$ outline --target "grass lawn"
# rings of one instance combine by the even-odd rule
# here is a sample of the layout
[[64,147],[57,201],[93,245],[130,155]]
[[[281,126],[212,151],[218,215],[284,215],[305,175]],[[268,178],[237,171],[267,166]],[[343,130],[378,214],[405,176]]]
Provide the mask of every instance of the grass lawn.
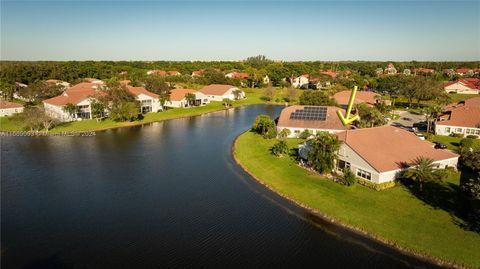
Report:
[[[295,161],[289,156],[280,158],[271,155],[269,150],[276,140],[265,140],[261,136],[248,132],[241,135],[235,143],[235,157],[243,166],[259,180],[278,192],[321,213],[334,218],[348,225],[359,228],[379,238],[386,240],[406,249],[419,253],[473,267],[480,267],[480,234],[462,228],[463,220],[446,211],[454,212],[460,208],[455,202],[459,181],[459,173],[453,173],[449,180],[440,185],[442,192],[435,196],[436,202],[429,200],[421,201],[406,186],[399,186],[382,191],[376,191],[357,184],[351,187],[347,187],[323,178],[297,166]],[[299,140],[288,139],[289,148],[296,148]]]
[[[87,120],[64,123],[58,125],[49,131],[52,132],[88,131],[94,131],[112,128],[123,127],[177,118],[193,116],[224,109],[224,107],[221,102],[212,102],[204,106],[189,108],[175,108],[162,112],[145,114],[143,119],[132,122],[116,122],[108,119],[98,122],[95,120]],[[258,104],[283,104],[283,101],[276,103],[275,100],[282,100],[286,93],[286,89],[276,89],[276,96],[269,102],[261,99],[263,93],[263,89],[244,89],[246,93],[246,99],[236,101],[232,102],[234,107],[246,105]],[[10,117],[0,117],[0,131],[22,131],[22,126],[16,122],[12,121]]]
[[[440,142],[446,145],[447,145],[448,148],[454,151],[457,151],[459,146],[460,141],[462,138],[448,136],[434,135],[429,139],[429,140],[433,142]],[[474,142],[474,147],[480,147],[480,139],[475,139]]]

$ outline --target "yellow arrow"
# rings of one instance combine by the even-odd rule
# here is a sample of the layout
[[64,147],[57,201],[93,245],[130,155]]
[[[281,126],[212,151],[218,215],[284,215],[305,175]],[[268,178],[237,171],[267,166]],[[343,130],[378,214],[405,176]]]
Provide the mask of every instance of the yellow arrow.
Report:
[[352,90],[348,105],[345,117],[344,117],[339,109],[337,112],[337,114],[341,121],[344,125],[347,125],[359,119],[359,117],[360,116],[356,115],[350,118],[351,109],[352,109],[354,103],[355,97],[357,90],[357,86],[354,86],[354,89]]

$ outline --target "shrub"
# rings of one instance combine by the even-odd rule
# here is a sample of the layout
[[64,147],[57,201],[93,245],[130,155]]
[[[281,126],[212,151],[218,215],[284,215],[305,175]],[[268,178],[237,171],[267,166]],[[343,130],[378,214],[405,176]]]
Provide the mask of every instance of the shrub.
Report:
[[364,186],[378,191],[386,189],[391,188],[397,185],[397,181],[391,181],[378,184],[361,178],[357,178],[357,183]]
[[275,143],[271,149],[272,154],[273,154],[276,156],[280,157],[284,154],[287,154],[289,149],[287,143],[283,140],[279,140],[279,141]]
[[467,135],[466,138],[474,139],[478,139],[479,136],[475,135]]
[[259,115],[255,120],[254,124],[252,126],[252,130],[257,133],[262,135],[265,139],[266,138],[270,139],[276,137],[277,133],[276,132],[276,126],[274,121],[267,115]]
[[313,133],[309,131],[311,130],[305,129],[302,133],[301,132],[299,137],[302,139],[306,139],[309,138],[312,134]]
[[459,138],[463,138],[464,136],[464,134],[460,133],[451,133],[450,136]]
[[342,172],[343,174],[339,177],[339,181],[338,182],[344,185],[349,186],[354,185],[356,181],[356,177],[354,173],[352,172],[350,168],[345,167]]
[[291,131],[289,129],[285,128],[281,130],[278,134],[279,138],[283,138],[281,139],[288,137],[291,133]]

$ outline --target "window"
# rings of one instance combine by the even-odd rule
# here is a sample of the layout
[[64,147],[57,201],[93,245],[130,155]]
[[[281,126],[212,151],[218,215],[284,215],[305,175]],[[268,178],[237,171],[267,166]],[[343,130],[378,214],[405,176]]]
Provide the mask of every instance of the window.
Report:
[[450,127],[445,127],[445,132],[450,133],[451,129]]
[[371,180],[371,173],[361,169],[357,169],[357,176],[368,180]]
[[456,128],[456,132],[458,133],[462,133],[462,128]]
[[338,171],[343,171],[344,168],[350,168],[350,163],[342,160],[338,160],[337,163],[337,165],[336,166]]

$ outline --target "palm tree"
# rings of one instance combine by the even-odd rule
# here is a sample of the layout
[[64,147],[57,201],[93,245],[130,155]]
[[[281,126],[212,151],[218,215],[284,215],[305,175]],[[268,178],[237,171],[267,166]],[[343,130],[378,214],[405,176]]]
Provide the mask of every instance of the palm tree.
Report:
[[193,106],[195,102],[196,97],[195,94],[191,93],[187,93],[185,96],[185,97],[187,101],[188,106]]
[[418,182],[419,186],[419,191],[423,193],[423,184],[427,182],[434,181],[439,181],[443,179],[445,175],[443,170],[436,169],[435,164],[433,164],[434,160],[426,157],[420,156],[414,159],[413,166],[404,171],[404,177]]
[[427,133],[429,133],[432,125],[435,122],[438,115],[443,112],[443,110],[442,106],[438,105],[431,105],[423,108],[422,111],[425,116],[425,117],[427,124]]
[[321,132],[316,134],[315,138],[311,140],[311,144],[308,155],[308,160],[311,164],[313,168],[317,171],[321,173],[326,173],[332,171],[334,167],[336,158],[337,158],[337,153],[342,143],[342,141],[338,139],[336,135],[330,134],[327,132]]

